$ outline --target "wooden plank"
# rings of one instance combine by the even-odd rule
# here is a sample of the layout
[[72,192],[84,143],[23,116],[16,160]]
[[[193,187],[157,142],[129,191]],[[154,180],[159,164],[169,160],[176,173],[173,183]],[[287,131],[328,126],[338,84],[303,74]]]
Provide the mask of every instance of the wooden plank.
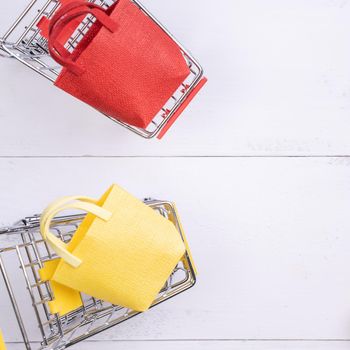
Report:
[[[0,124],[2,135],[0,142],[0,156],[91,155],[317,155],[331,155],[350,154],[348,138],[350,51],[348,40],[350,7],[344,0],[326,1],[299,1],[254,0],[186,1],[143,0],[145,3],[194,54],[202,63],[209,78],[208,84],[162,141],[146,141],[133,135],[57,89],[25,67],[13,61],[0,61],[1,85]],[[19,0],[0,4],[0,32],[4,31],[25,3]]]
[[[314,341],[310,342],[296,341],[283,342],[279,341],[217,341],[212,341],[142,341],[138,342],[122,341],[111,341],[85,342],[74,347],[74,349],[94,350],[97,348],[102,348],[105,350],[113,350],[117,348],[119,350],[145,350],[149,349],[158,350],[176,350],[180,349],[187,350],[209,350],[213,349],[228,350],[347,350],[349,347],[349,342],[323,341]],[[8,350],[23,350],[23,345],[19,344],[8,344]]]
[[[103,340],[209,339],[349,339],[348,327],[350,279],[348,269],[350,238],[350,223],[347,212],[350,205],[349,160],[345,158],[314,159],[310,158],[226,158],[156,158],[134,159],[85,159],[0,159],[1,225],[7,225],[24,216],[41,211],[48,202],[62,195],[83,194],[98,196],[113,182],[118,183],[140,198],[147,196],[172,200],[177,203],[199,271],[198,284],[191,290],[138,317],[96,337]],[[14,324],[9,321],[10,313],[5,310],[5,290],[0,287],[0,324],[9,340],[20,340],[14,332]],[[18,272],[18,266],[13,265],[13,273]],[[26,292],[23,288],[23,299]]]

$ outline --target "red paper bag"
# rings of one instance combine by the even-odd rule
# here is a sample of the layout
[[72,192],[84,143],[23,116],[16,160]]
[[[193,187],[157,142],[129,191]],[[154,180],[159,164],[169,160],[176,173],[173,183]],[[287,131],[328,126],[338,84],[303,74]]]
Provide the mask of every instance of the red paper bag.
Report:
[[[146,128],[152,120],[183,82],[190,73],[188,66],[177,44],[130,0],[119,0],[106,10],[89,2],[81,1],[75,1],[61,7],[51,20],[49,32],[49,48],[51,56],[64,67],[56,81],[55,85],[111,117],[141,128]],[[97,19],[73,52],[69,53],[57,40],[62,30],[79,16],[91,14]]]

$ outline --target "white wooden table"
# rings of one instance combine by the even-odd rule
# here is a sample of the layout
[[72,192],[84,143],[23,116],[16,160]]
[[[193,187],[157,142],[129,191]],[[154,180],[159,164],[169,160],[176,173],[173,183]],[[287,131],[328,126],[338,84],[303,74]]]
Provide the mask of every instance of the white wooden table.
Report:
[[[48,202],[62,195],[77,193],[98,196],[112,183],[118,183],[137,196],[171,199],[177,203],[199,270],[198,284],[188,292],[132,320],[114,328],[80,345],[75,349],[132,349],[247,349],[252,350],[271,349],[342,350],[350,347],[350,139],[350,2],[346,0],[254,0],[184,1],[144,0],[145,5],[195,54],[206,69],[208,84],[162,141],[145,141],[120,127],[60,91],[19,63],[9,60],[0,60],[0,226],[11,224],[19,218],[41,211]],[[4,32],[27,0],[14,0],[0,5],[0,32]],[[1,308],[6,291],[0,290],[0,323],[11,349],[24,349]]]

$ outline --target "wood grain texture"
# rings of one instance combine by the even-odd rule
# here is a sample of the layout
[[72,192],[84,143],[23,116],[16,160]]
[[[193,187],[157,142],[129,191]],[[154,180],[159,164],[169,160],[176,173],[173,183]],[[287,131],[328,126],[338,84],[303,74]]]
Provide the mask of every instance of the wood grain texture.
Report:
[[[323,350],[344,350],[350,347],[350,276],[349,271],[350,233],[350,148],[349,133],[350,89],[349,0],[251,0],[185,1],[143,0],[144,4],[188,47],[204,66],[209,82],[162,141],[145,141],[111,122],[86,106],[51,86],[49,82],[14,60],[0,60],[0,226],[9,225],[25,216],[40,212],[50,200],[66,194],[82,194],[98,196],[114,181],[141,198],[147,196],[176,201],[200,273],[197,285],[191,290],[152,310],[75,347],[83,350],[105,349],[157,349]],[[0,325],[11,350],[24,349],[21,340],[0,278]],[[0,4],[0,33],[4,32],[26,4],[28,0],[11,0]],[[24,288],[17,293],[27,315],[32,310]],[[0,245],[11,244],[11,239],[1,237]],[[11,268],[11,273],[21,273],[15,263]],[[34,318],[28,328],[37,330]]]
[[[80,350],[95,350],[98,348],[105,350],[144,350],[148,348],[155,350],[176,350],[180,349],[185,350],[213,350],[217,349],[224,350],[263,350],[267,349],[274,350],[347,350],[349,347],[349,342],[339,342],[335,341],[323,342],[316,341],[308,342],[297,341],[293,342],[267,341],[164,341],[132,342],[128,341],[118,342],[109,341],[95,342],[87,342],[77,345],[73,349]],[[8,350],[23,350],[23,345],[19,344],[8,344]]]
[[[16,159],[0,160],[1,224],[6,225],[26,215],[40,212],[47,203],[58,196],[76,194],[99,195],[111,182],[117,182],[139,197],[149,196],[172,200],[177,203],[199,270],[198,284],[190,291],[138,317],[95,337],[104,340],[205,339],[350,339],[348,323],[350,308],[349,298],[350,284],[348,261],[350,242],[348,212],[350,204],[350,164],[348,159],[340,158],[321,159],[307,158],[192,159],[170,158],[144,159]],[[0,314],[0,323],[11,340],[19,340],[7,320],[9,314],[4,309]]]
[[[346,0],[319,0],[301,1],[254,0],[184,1],[144,0],[145,5],[168,26],[171,31],[189,48],[205,67],[209,82],[162,142],[145,141],[116,125],[93,110],[53,87],[48,82],[17,62],[1,59],[0,66],[1,85],[0,124],[2,136],[0,140],[0,156],[26,156],[139,155],[340,155],[350,154],[350,146],[348,140],[350,102],[349,104],[350,49],[348,41],[350,6]],[[0,4],[0,33],[6,29],[25,4],[26,0],[17,0]]]

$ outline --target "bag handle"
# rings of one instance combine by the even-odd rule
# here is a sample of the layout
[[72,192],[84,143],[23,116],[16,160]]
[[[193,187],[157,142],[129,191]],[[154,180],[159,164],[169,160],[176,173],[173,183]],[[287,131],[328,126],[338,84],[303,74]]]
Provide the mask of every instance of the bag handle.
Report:
[[49,30],[59,19],[70,11],[81,7],[97,8],[101,8],[99,6],[93,3],[85,1],[78,0],[74,1],[70,1],[66,4],[62,4],[62,0],[60,1],[61,5],[58,10],[56,10],[54,14],[50,20]]
[[[63,6],[67,5],[66,10],[74,9],[77,5],[76,6],[76,1],[72,2],[71,0],[58,0],[59,5],[58,9],[54,12],[54,15],[50,18],[44,15],[41,17],[37,24],[38,29],[40,29],[40,34],[46,39],[48,39],[49,35],[49,31],[50,25],[55,17],[55,16],[59,14]],[[75,5],[72,4],[75,3]]]
[[108,9],[107,10],[102,7],[90,2],[86,1],[76,0],[78,1],[71,1],[65,5],[61,6],[55,13],[53,17],[50,20],[49,30],[49,34],[51,33],[57,23],[61,20],[68,16],[73,14],[77,10],[85,10],[83,14],[89,13],[89,10],[99,10],[102,14],[101,16],[105,15],[103,22],[111,29],[116,29],[116,23],[111,19],[107,13]]
[[[50,35],[52,31],[57,23],[59,21],[66,15],[67,15],[73,10],[84,9],[89,8],[93,9],[94,8],[101,8],[96,5],[92,3],[83,1],[71,1],[65,5],[61,5],[52,18],[50,19],[48,29],[48,39],[50,39]],[[67,53],[67,51],[64,47],[64,51],[66,51]],[[52,40],[51,38],[50,43]],[[60,47],[61,48],[64,46]]]
[[47,221],[50,213],[57,210],[60,207],[68,203],[73,201],[78,200],[89,203],[97,204],[97,200],[93,198],[88,197],[84,196],[65,196],[55,201],[48,206],[42,213],[40,217],[40,230],[43,231]]
[[65,67],[75,75],[80,75],[86,70],[71,59],[70,54],[64,47],[64,46],[57,42],[58,37],[67,24],[68,24],[73,20],[84,15],[91,14],[95,17],[98,22],[112,33],[116,31],[118,26],[109,16],[106,10],[99,6],[85,1],[74,1],[64,6],[58,10],[51,20],[49,30],[49,35],[48,46],[49,52],[53,59],[61,65]]
[[59,212],[69,209],[78,209],[90,213],[107,222],[112,216],[111,212],[97,205],[97,200],[89,197],[79,196],[70,196],[68,197],[64,197],[54,202],[47,207],[42,214],[40,220],[40,230],[43,238],[50,246],[54,250],[56,254],[73,267],[77,267],[83,262],[67,250],[67,244],[55,236],[50,230],[50,226],[53,219]]
[[49,30],[49,41],[48,46],[51,56],[60,64],[65,67],[73,73],[77,75],[80,75],[86,70],[71,59],[68,51],[62,45],[57,42],[57,39],[61,32],[65,27],[68,24],[73,20],[87,14],[91,14],[105,27],[112,33],[117,29],[117,24],[111,20],[104,9],[96,5],[84,2],[73,2],[63,7],[53,18]]
[[93,198],[85,196],[66,196],[64,197],[59,198],[61,199],[56,200],[46,207],[46,209],[42,212],[41,217],[41,224],[42,224],[44,219],[48,214],[48,213],[65,204],[71,201],[78,200],[85,202],[97,204],[97,200]]

